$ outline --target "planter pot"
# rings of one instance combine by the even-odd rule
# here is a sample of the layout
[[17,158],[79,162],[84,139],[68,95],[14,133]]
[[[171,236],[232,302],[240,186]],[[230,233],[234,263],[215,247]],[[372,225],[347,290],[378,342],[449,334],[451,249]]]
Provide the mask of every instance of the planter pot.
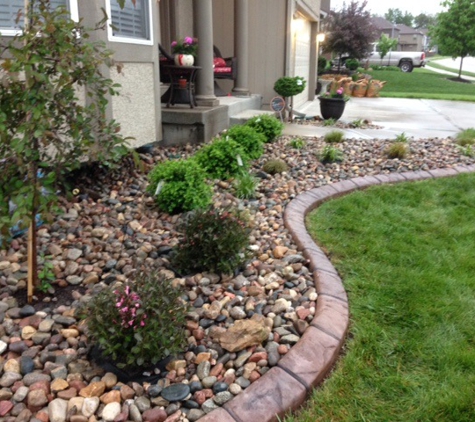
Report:
[[343,114],[345,107],[346,101],[341,98],[325,98],[319,97],[320,103],[320,109],[322,117],[326,120],[329,119],[333,119],[338,120]]
[[175,54],[174,59],[176,65],[179,66],[193,66],[194,62],[194,56],[190,54]]

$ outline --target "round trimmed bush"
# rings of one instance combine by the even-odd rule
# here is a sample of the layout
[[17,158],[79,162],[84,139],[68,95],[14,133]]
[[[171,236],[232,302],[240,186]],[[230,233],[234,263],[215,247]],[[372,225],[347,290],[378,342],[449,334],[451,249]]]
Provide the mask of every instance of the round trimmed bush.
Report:
[[238,174],[243,170],[248,170],[248,157],[243,147],[232,139],[221,139],[217,138],[211,143],[203,147],[196,153],[195,158],[197,162],[205,171],[210,177],[223,180],[230,178]]
[[266,140],[265,136],[250,126],[237,125],[230,128],[226,133],[225,138],[234,140],[243,148],[247,156],[251,159],[258,159],[262,155],[264,150],[263,145]]
[[280,95],[284,97],[291,97],[300,93],[303,92],[306,86],[306,82],[304,78],[299,76],[291,77],[282,77],[277,80],[274,86],[274,90]]
[[159,164],[150,172],[149,177],[150,184],[147,190],[151,195],[155,197],[156,202],[160,209],[170,214],[174,214],[195,209],[204,207],[210,204],[212,196],[212,188],[206,182],[206,173],[193,158],[187,160],[169,161]]
[[284,127],[283,123],[275,117],[270,115],[264,114],[265,115],[256,116],[250,119],[246,122],[246,126],[248,126],[254,129],[259,133],[265,136],[265,140],[264,142],[268,143],[273,141],[277,137],[281,135]]

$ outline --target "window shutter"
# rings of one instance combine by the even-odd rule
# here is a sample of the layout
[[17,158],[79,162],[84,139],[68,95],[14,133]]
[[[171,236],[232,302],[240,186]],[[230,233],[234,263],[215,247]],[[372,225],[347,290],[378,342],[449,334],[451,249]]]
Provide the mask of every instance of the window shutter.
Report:
[[150,34],[148,20],[147,0],[137,0],[135,7],[130,0],[127,1],[123,9],[121,9],[116,0],[109,0],[111,5],[111,19],[113,27],[113,35],[118,36],[150,40]]

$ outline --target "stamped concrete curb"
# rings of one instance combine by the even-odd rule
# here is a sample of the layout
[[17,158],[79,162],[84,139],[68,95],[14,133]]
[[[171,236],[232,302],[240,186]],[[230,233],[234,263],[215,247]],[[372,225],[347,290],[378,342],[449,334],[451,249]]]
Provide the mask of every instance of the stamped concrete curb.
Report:
[[342,282],[336,270],[321,249],[317,246],[308,233],[305,226],[305,218],[307,214],[327,200],[375,185],[455,176],[464,173],[475,173],[475,165],[450,168],[360,177],[327,185],[304,192],[287,205],[284,214],[284,222],[298,247],[309,261],[318,294],[315,316],[300,340],[274,367],[240,394],[220,408],[199,419],[200,422],[275,422],[287,412],[295,409],[302,404],[310,390],[321,382],[331,369],[338,357],[346,336],[349,324],[349,312],[347,295]]

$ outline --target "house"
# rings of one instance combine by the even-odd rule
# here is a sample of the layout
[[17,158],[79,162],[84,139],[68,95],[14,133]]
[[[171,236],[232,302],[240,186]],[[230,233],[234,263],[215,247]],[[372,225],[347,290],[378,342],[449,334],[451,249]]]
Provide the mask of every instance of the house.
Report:
[[[84,26],[91,27],[103,17],[103,9],[107,12],[111,25],[107,30],[92,32],[91,38],[104,41],[115,53],[115,59],[123,63],[121,74],[111,68],[108,76],[122,86],[121,95],[110,99],[108,115],[120,123],[124,135],[134,137],[134,148],[160,141],[166,144],[207,141],[231,124],[230,116],[246,107],[269,109],[270,100],[276,95],[273,89],[274,81],[283,76],[303,76],[308,82],[306,90],[293,100],[295,108],[314,98],[317,61],[316,42],[320,17],[320,0],[135,0],[126,0],[125,9],[120,9],[116,0],[97,0],[90,2],[75,0],[50,0],[53,6],[66,5],[73,19],[82,19]],[[199,44],[197,63],[199,68],[196,86],[197,108],[191,109],[187,106],[166,107],[161,102],[162,86],[160,79],[158,43],[168,50],[171,41],[188,35],[198,38]],[[217,46],[225,56],[237,58],[237,79],[218,81],[233,97],[217,97],[214,92],[213,45]],[[14,36],[21,28],[21,21],[17,26],[15,19],[18,9],[24,8],[24,0],[2,0],[0,7],[0,32],[3,37]]]
[[398,24],[397,26],[400,31],[399,34],[399,42],[398,46],[400,51],[422,51],[426,49],[427,43],[427,38],[425,34],[421,30],[412,28],[402,24]]
[[378,29],[377,36],[375,41],[379,40],[382,34],[386,35],[390,38],[394,38],[399,39],[400,29],[397,25],[385,19],[386,18],[376,16],[371,18],[373,25]]

